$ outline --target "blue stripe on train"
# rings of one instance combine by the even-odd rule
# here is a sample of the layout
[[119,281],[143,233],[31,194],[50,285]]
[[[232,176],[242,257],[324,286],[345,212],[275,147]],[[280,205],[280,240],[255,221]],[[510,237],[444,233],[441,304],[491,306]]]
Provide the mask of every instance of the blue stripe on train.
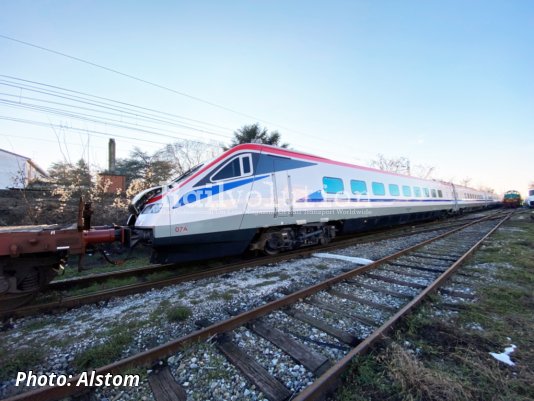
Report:
[[270,175],[264,175],[262,176],[255,176],[248,178],[244,179],[221,184],[203,188],[191,191],[183,195],[173,207],[173,208],[178,208],[185,205],[191,204],[197,201],[205,199],[211,196],[215,196],[221,193],[250,183],[256,181],[263,179]]
[[306,198],[297,200],[297,202],[338,202],[336,201],[345,202],[455,202],[451,199],[393,199],[389,198],[385,199],[365,198],[338,198],[330,199]]
[[[384,202],[455,202],[455,199],[445,199],[441,198],[437,199],[418,199],[388,198],[324,198],[321,191],[315,191],[309,195],[305,198],[298,199],[297,202],[307,202],[305,203],[312,202],[312,203],[319,202]],[[483,202],[483,200],[458,200],[458,203],[467,202]]]

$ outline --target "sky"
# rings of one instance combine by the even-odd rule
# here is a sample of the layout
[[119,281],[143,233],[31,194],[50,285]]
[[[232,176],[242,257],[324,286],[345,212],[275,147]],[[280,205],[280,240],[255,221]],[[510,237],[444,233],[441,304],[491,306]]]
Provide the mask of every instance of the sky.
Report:
[[[209,143],[229,143],[235,129],[257,122],[271,131],[277,130],[292,149],[365,166],[380,153],[389,158],[407,157],[413,165],[435,167],[434,177],[459,183],[467,179],[472,187],[492,187],[498,194],[514,188],[525,194],[534,177],[534,139],[534,2],[529,0],[415,1],[258,1],[99,1],[1,0],[0,5],[0,148],[29,157],[46,170],[52,162],[86,159],[96,168],[107,168],[107,141],[115,137],[118,157],[127,157],[135,146],[149,153],[182,138]],[[85,101],[73,103],[73,94]],[[85,114],[85,121],[72,115]]]

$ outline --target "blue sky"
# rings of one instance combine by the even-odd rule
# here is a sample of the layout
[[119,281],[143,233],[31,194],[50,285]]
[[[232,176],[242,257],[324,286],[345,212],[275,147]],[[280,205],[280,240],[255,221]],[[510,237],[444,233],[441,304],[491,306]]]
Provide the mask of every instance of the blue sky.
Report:
[[[228,140],[235,128],[258,121],[271,130],[277,129],[292,148],[358,164],[366,164],[380,152],[388,157],[408,157],[412,163],[436,167],[436,177],[459,181],[471,177],[471,185],[492,187],[499,192],[515,188],[524,193],[534,176],[530,162],[534,154],[534,3],[530,1],[213,1],[154,1],[150,2],[104,1],[5,1],[0,2],[0,34],[78,57],[208,101],[242,113],[234,113],[79,62],[0,38],[0,74],[80,91],[215,124],[216,135],[180,128],[175,135],[205,141]],[[131,137],[116,138],[119,156],[126,156],[134,145],[151,152],[171,139],[119,130],[42,113],[32,113],[0,104],[0,116],[41,121],[45,126],[39,127],[0,119],[0,148],[27,155],[46,168],[52,161],[89,156],[91,162],[105,167],[107,137],[102,135],[87,135],[72,129],[57,129],[61,125]],[[15,95],[28,92],[0,86],[0,92]],[[134,138],[144,138],[158,143],[140,142]]]

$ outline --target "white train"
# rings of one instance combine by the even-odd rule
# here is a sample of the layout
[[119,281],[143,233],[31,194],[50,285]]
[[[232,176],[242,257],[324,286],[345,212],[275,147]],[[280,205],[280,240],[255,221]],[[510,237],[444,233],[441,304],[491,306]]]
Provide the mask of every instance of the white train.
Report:
[[525,206],[529,207],[530,208],[534,208],[534,188],[532,188],[528,190],[528,195],[526,199],[525,200]]
[[218,157],[194,168],[171,183],[144,191],[133,198],[131,209],[133,213],[129,221],[135,238],[154,247],[152,262],[162,263],[210,258],[243,253],[246,249],[260,250],[270,254],[302,246],[328,242],[339,232],[361,231],[379,226],[398,224],[493,206],[498,202],[494,195],[450,183],[415,178],[335,161],[286,149],[258,144],[243,144],[230,149]]

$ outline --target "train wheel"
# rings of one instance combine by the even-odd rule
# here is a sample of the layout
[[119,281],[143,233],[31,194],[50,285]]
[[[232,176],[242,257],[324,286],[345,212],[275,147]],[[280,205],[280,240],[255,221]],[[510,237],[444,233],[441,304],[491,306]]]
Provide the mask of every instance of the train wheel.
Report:
[[15,309],[20,307],[34,299],[39,292],[45,290],[47,285],[61,270],[63,261],[61,255],[53,254],[47,254],[43,255],[32,255],[27,257],[11,258],[4,258],[0,260],[0,313],[5,314]]
[[266,255],[270,255],[271,256],[276,255],[281,252],[280,251],[283,245],[284,245],[284,241],[280,233],[275,232],[270,234],[268,238],[266,239],[263,251]]

